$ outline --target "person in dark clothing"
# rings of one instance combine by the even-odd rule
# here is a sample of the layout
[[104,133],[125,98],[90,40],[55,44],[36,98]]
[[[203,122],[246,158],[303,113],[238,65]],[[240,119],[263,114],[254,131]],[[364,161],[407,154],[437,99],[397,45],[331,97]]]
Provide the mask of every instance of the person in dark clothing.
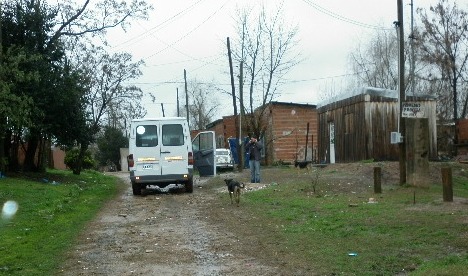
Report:
[[260,168],[261,150],[264,146],[256,139],[257,138],[252,136],[250,140],[247,144],[246,147],[246,151],[249,155],[249,163],[251,174],[251,183],[260,183]]

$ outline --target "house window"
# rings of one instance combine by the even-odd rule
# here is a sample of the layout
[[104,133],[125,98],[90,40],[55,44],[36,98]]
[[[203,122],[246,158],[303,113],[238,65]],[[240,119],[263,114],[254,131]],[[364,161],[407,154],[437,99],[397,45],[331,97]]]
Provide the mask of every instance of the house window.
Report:
[[345,134],[352,134],[355,126],[354,125],[354,114],[352,113],[348,113],[350,114],[345,114]]

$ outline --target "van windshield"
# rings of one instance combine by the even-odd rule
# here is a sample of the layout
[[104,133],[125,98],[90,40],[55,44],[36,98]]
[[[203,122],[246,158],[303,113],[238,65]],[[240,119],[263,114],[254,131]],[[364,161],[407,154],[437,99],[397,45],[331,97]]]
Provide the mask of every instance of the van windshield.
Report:
[[166,124],[162,126],[162,141],[164,146],[179,146],[184,145],[184,141],[183,128],[181,124]]
[[136,147],[154,147],[158,145],[157,132],[157,127],[154,125],[138,125],[136,129]]

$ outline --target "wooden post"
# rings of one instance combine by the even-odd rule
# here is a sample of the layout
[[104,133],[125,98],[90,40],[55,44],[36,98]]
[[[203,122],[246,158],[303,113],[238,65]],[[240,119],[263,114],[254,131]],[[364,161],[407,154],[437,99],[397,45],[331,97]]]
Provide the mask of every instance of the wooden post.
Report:
[[447,167],[443,168],[441,168],[442,179],[443,185],[443,201],[446,202],[453,202],[453,196],[452,177],[452,172],[451,168]]
[[430,184],[430,179],[429,159],[430,151],[429,118],[406,118],[406,149],[407,154],[406,156],[407,184],[417,187],[428,187]]
[[374,167],[374,193],[382,193],[381,184],[381,168],[379,167]]
[[307,161],[307,157],[308,145],[309,127],[310,123],[308,121],[307,123],[306,138],[305,150],[304,161]]

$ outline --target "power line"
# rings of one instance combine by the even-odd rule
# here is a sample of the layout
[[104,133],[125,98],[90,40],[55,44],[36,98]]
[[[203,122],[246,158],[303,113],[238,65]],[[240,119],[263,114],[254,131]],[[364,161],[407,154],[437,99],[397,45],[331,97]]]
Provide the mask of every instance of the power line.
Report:
[[329,79],[345,77],[350,76],[357,75],[365,72],[367,71],[363,71],[359,72],[353,73],[339,75],[322,77],[309,79],[295,80],[289,80],[283,81],[280,83],[294,83],[303,82],[316,81]]
[[[157,64],[148,64],[145,66],[150,67],[156,67],[170,65],[178,64],[183,63],[190,62],[195,60],[197,61],[201,61],[205,63],[212,63],[209,61],[207,61],[207,59],[214,56],[215,57],[217,57],[212,61],[218,60],[220,57],[219,53],[218,55],[214,55],[200,58],[197,58],[193,57],[189,59],[177,61],[170,62]],[[214,62],[213,64],[215,64]]]
[[322,7],[310,0],[302,0],[306,3],[318,11],[331,17],[344,22],[352,24],[357,26],[371,29],[382,30],[394,30],[391,28],[385,28],[357,21],[356,20],[345,17]]
[[[292,80],[284,80],[279,83],[281,84],[290,84],[302,82],[308,82],[317,81],[336,78],[346,77],[360,74],[367,71],[363,71],[354,73],[330,76],[315,78],[308,79]],[[182,84],[184,83],[183,79],[178,81],[172,81],[150,82],[134,82],[130,84],[136,85],[140,84],[147,85],[154,85],[175,84]],[[203,84],[211,84],[223,86],[229,86],[232,84],[228,83],[224,83],[204,82],[198,82],[196,83]]]
[[222,10],[227,3],[231,1],[229,0],[227,0],[214,12],[210,15],[203,21],[177,40],[173,42],[169,45],[163,49],[162,49],[155,53],[151,55],[144,58],[144,59],[148,59],[154,56],[159,54],[164,51],[183,40],[184,39],[199,28],[204,24],[207,22],[221,10]]
[[146,37],[149,36],[145,34],[153,35],[152,31],[157,31],[163,28],[164,26],[173,21],[178,17],[185,14],[186,13],[190,10],[191,10],[197,5],[201,2],[206,0],[198,0],[198,1],[194,3],[185,9],[180,11],[154,27],[151,28],[139,35],[129,39],[111,48],[116,48],[126,44],[132,41],[134,41],[134,42],[127,45],[128,46],[130,46],[142,40]]

